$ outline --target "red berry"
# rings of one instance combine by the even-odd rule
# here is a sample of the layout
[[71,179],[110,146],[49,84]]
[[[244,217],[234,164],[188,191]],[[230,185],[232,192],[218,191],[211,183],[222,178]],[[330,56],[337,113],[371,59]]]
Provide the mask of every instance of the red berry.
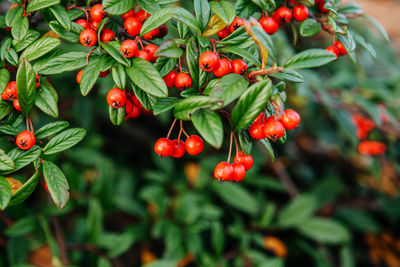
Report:
[[103,10],[102,9],[102,5],[100,4],[95,4],[90,10],[90,17],[91,17],[93,21],[100,21],[104,18],[105,14]]
[[279,23],[272,17],[264,17],[259,20],[261,21],[259,21],[262,27],[265,32],[271,35],[278,31],[279,27]]
[[174,146],[174,151],[171,155],[172,157],[177,158],[181,158],[185,153],[185,143],[181,140],[176,139],[172,141],[172,142]]
[[176,75],[175,82],[175,87],[176,87],[180,90],[184,90],[192,87],[192,80],[189,74],[185,73],[180,73]]
[[255,122],[250,126],[249,131],[249,133],[252,138],[257,139],[263,139],[265,138],[264,129],[265,124],[260,122]]
[[309,13],[308,8],[304,5],[300,4],[302,5],[298,5],[293,8],[293,18],[297,21],[301,22],[305,20],[309,17]]
[[44,189],[49,193],[50,193],[48,189],[48,187],[46,181],[44,181]]
[[346,55],[347,53],[347,51],[343,44],[340,41],[336,41],[334,44],[334,45],[339,51],[340,55]]
[[150,54],[146,51],[145,50],[141,50],[137,52],[136,57],[141,58],[149,62],[151,62],[151,58]]
[[329,46],[325,49],[328,51],[336,55],[336,58],[339,58],[340,54],[340,53],[339,49],[335,46]]
[[247,65],[245,61],[238,59],[236,59],[231,62],[230,61],[232,68],[232,72],[238,74],[242,75],[246,74],[247,70]]
[[137,56],[136,55],[138,51],[138,46],[136,42],[136,41],[128,39],[129,40],[125,40],[121,45],[120,50],[121,54],[127,58],[131,58],[135,56]]
[[90,25],[90,28],[96,31],[97,31],[98,25],[99,25],[101,21],[95,21],[93,19]]
[[97,35],[95,30],[91,29],[86,29],[82,31],[79,38],[82,45],[86,46],[87,47],[91,47],[95,45],[96,45],[97,41]]
[[159,155],[164,157],[172,155],[174,151],[174,145],[172,141],[166,138],[161,138],[159,139],[158,139],[154,147],[155,152]]
[[131,109],[129,113],[127,112],[126,112],[127,114],[124,119],[126,120],[131,119],[135,119],[139,117],[141,113],[141,111],[139,107],[133,104],[132,104],[131,100],[128,100],[127,98],[126,107],[127,108],[129,107],[127,107],[129,102],[130,102],[132,106],[131,105]]
[[108,91],[106,99],[108,104],[113,108],[119,108],[124,106],[126,102],[126,96],[124,92],[118,88],[114,88]]
[[86,29],[90,28],[90,25],[88,21],[84,19],[80,19],[75,22],[75,23],[79,24],[81,26]]
[[115,36],[114,32],[112,30],[108,29],[103,29],[101,33],[101,41],[104,42],[108,42],[114,40]]
[[291,130],[297,127],[300,122],[300,115],[295,111],[291,109],[288,109],[284,111],[284,113],[281,118],[280,121],[287,130]]
[[317,6],[318,10],[323,13],[328,13],[329,11],[329,10],[325,8],[325,0],[315,0],[315,6]]
[[244,166],[246,171],[252,168],[254,162],[252,157],[251,155],[247,155],[247,157],[243,151],[240,151],[239,153],[235,155],[234,160],[235,163],[240,163]]
[[292,13],[290,9],[286,7],[281,7],[277,9],[273,15],[273,18],[280,24],[284,24],[290,22],[290,21],[292,18]]
[[142,104],[139,100],[136,95],[132,95],[131,97],[131,101],[132,100],[134,105],[135,105],[141,109],[145,109],[144,108]]
[[81,79],[84,69],[80,70],[82,71],[79,71],[76,77],[76,80],[79,85],[81,83]]
[[150,44],[146,46],[145,45],[144,49],[150,56],[151,62],[154,62],[158,59],[157,58],[155,55],[157,51],[158,47],[156,45]]
[[16,138],[16,144],[20,149],[24,150],[28,150],[34,146],[35,142],[35,137],[33,133],[29,131],[23,131],[19,133]]
[[227,59],[224,58],[219,61],[219,65],[218,68],[213,71],[214,75],[217,77],[221,77],[226,75],[232,72],[232,67],[230,61]]
[[164,24],[160,26],[159,29],[159,33],[158,38],[162,38],[166,36],[168,33],[168,29],[166,25]]
[[210,72],[218,68],[219,64],[219,57],[217,53],[215,52],[210,51],[206,51],[200,56],[199,61],[199,65],[201,68],[202,69],[207,72]]
[[361,141],[359,145],[358,146],[358,150],[360,154],[365,155],[372,155],[372,156],[376,155],[380,155],[384,154],[386,150],[386,146],[384,143],[377,141]]
[[10,81],[4,91],[4,93],[8,98],[9,99],[13,99],[17,98],[17,85],[16,81]]
[[204,146],[203,140],[198,136],[196,135],[191,135],[185,142],[185,148],[187,152],[191,155],[196,155],[200,153],[203,150]]
[[233,169],[232,165],[226,162],[219,162],[215,168],[214,173],[214,177],[222,181],[228,181],[232,180],[233,173]]
[[160,33],[160,29],[159,28],[155,28],[157,29],[154,29],[150,31],[143,35],[143,38],[147,40],[152,40],[158,38],[158,37]]
[[132,112],[133,108],[133,104],[134,105],[130,97],[129,98],[129,94],[130,93],[126,92],[126,100],[125,111],[127,115]]
[[229,28],[230,32],[234,32],[237,29],[243,26],[244,25],[244,21],[243,19],[239,17],[235,17],[235,18],[231,24],[230,24]]
[[264,129],[264,133],[267,138],[275,141],[276,140],[284,136],[285,133],[285,129],[283,125],[280,121],[274,119],[270,119],[270,117],[265,124]]
[[130,17],[135,17],[135,13],[134,9],[129,10],[127,13],[126,13],[122,15],[121,16],[123,20],[125,20],[129,18]]
[[140,29],[141,31],[142,23],[137,19],[139,18],[134,17],[130,17],[124,21],[124,27],[129,35],[132,36],[136,36],[140,34]]
[[13,105],[16,110],[21,111],[21,109],[18,99],[14,99],[13,101]]
[[109,75],[109,71],[107,70],[108,71],[100,72],[99,77],[102,78],[103,78]]
[[3,100],[9,100],[10,99],[6,93],[5,91],[4,91],[1,96]]
[[151,17],[149,16],[151,15],[143,10],[139,10],[136,14],[136,18],[142,23],[149,17]]
[[35,72],[36,82],[36,87],[37,89],[40,85],[40,78],[38,74],[36,73]]
[[173,70],[163,78],[165,83],[166,83],[167,87],[171,88],[175,86],[175,82],[177,74],[178,73],[174,70]]
[[232,166],[233,169],[232,180],[236,182],[242,181],[244,179],[246,172],[244,165],[240,163],[233,163]]
[[224,29],[220,30],[217,34],[217,36],[221,39],[223,39],[230,35],[231,31],[230,33],[229,27],[225,27]]

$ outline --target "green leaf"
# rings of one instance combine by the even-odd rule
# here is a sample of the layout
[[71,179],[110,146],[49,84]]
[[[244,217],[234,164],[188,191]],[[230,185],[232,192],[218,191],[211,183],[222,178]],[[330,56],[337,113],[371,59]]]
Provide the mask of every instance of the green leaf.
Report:
[[309,18],[302,22],[302,23],[300,27],[300,34],[304,37],[311,37],[317,35],[321,30],[321,24],[314,19],[310,18]]
[[[9,202],[11,198],[11,187],[8,181],[2,176],[0,176],[0,209],[3,210],[7,207]],[[1,157],[0,159],[1,161]]]
[[177,59],[165,58],[161,58],[159,57],[154,65],[154,66],[160,74],[161,77],[164,77],[172,71],[175,67],[178,61]]
[[270,142],[267,138],[260,140],[266,150],[270,156],[272,161],[275,161],[275,157],[274,152],[272,146]]
[[0,173],[7,174],[11,172],[15,172],[21,169],[34,161],[38,159],[41,153],[41,148],[35,145],[35,146],[28,150],[20,150],[19,148],[15,148],[10,151],[9,151],[8,155],[14,162],[14,169],[11,171],[3,171]]
[[71,24],[72,26],[71,20],[66,10],[60,5],[55,5],[51,7],[50,6],[50,10],[53,14],[62,27],[63,27],[68,31],[72,30],[71,29]]
[[13,22],[12,28],[11,31],[13,37],[18,40],[22,40],[27,33],[29,28],[29,22],[27,17],[23,16],[19,17],[17,17]]
[[118,62],[128,67],[130,66],[130,64],[129,60],[122,55],[120,51],[120,44],[116,41],[111,41],[106,43],[100,42],[101,45],[104,49],[109,54]]
[[20,219],[19,219],[10,227],[5,231],[6,235],[10,237],[23,236],[35,230],[37,226],[36,224],[36,220],[34,216],[25,216]]
[[37,169],[34,174],[13,194],[12,193],[11,199],[8,206],[11,206],[16,205],[21,203],[25,200],[32,194],[36,187],[39,179],[39,172]]
[[17,72],[16,83],[17,81],[17,92],[18,98],[23,114],[29,115],[33,107],[35,102],[36,92],[36,79],[34,71],[31,65],[27,60],[23,58]]
[[280,73],[270,74],[268,76],[278,79],[286,81],[288,81],[296,83],[303,83],[304,81],[304,80],[301,74],[300,74],[294,70],[290,69],[283,69]]
[[102,4],[103,6],[104,11],[111,15],[121,15],[126,13],[134,6],[135,2],[135,0],[103,0]]
[[207,73],[200,68],[198,62],[199,54],[204,52],[201,48],[196,46],[196,40],[195,38],[191,38],[188,42],[186,49],[186,57],[188,66],[193,83],[193,87],[197,89],[201,88],[204,83],[205,83],[207,75]]
[[124,121],[125,115],[125,107],[123,107],[116,109],[109,106],[109,116],[111,123],[117,126],[121,125]]
[[156,116],[169,110],[173,109],[176,104],[177,104],[179,99],[175,97],[169,97],[165,98],[160,98],[155,104],[153,108],[153,114]]
[[183,54],[183,50],[180,48],[179,48],[177,43],[173,40],[166,40],[159,46],[156,52],[156,56],[159,57],[176,58],[180,58]]
[[19,41],[15,40],[13,40],[13,44],[16,51],[19,52],[23,50],[30,45],[36,40],[39,38],[40,34],[40,33],[34,30],[28,30],[27,34],[25,35],[23,39]]
[[174,114],[175,118],[182,120],[189,120],[192,113],[201,108],[209,106],[212,102],[210,97],[206,96],[193,96],[184,99],[180,101],[175,105],[174,110]]
[[214,181],[211,188],[226,204],[251,215],[255,215],[258,211],[260,207],[259,208],[259,203],[252,194],[243,187],[238,184],[230,183],[223,183],[221,184],[215,181]]
[[67,121],[54,121],[56,122],[49,123],[43,126],[35,132],[35,135],[36,139],[41,139],[46,138],[57,133],[66,128],[70,125],[69,124]]
[[288,204],[281,212],[278,217],[277,225],[284,228],[292,227],[301,225],[305,221],[312,217],[318,206],[318,202],[316,198],[312,195],[299,195]]
[[252,145],[253,143],[251,138],[247,130],[240,130],[242,131],[238,131],[238,137],[241,150],[244,151],[245,154],[248,155],[251,153],[252,149]]
[[69,198],[69,187],[68,182],[64,174],[57,165],[49,161],[43,161],[43,174],[49,191],[53,201],[59,209],[62,209],[66,204]]
[[224,229],[225,229],[219,221],[215,221],[211,223],[211,242],[213,246],[215,252],[219,257],[222,253],[224,248],[225,234]]
[[354,37],[355,40],[368,51],[371,56],[375,59],[376,59],[376,52],[372,44],[368,43],[361,35],[353,33]]
[[114,81],[118,88],[125,88],[126,84],[126,74],[125,69],[122,65],[118,64],[116,66],[112,68],[112,76]]
[[201,29],[199,24],[196,19],[190,12],[183,8],[179,7],[175,7],[173,10],[172,14],[172,18],[173,18],[176,20],[181,22],[186,25],[190,28],[198,33],[201,33]]
[[0,59],[3,60],[5,59],[7,54],[8,54],[10,49],[11,49],[12,39],[13,38],[7,38],[3,39],[0,49]]
[[211,1],[210,3],[211,9],[225,24],[230,25],[236,17],[236,13],[234,5],[231,2],[222,0],[223,1],[216,2],[218,1]]
[[132,87],[136,97],[146,110],[152,110],[154,105],[157,101],[157,97],[151,95],[137,87],[132,85]]
[[261,67],[261,64],[259,60],[253,54],[246,50],[239,48],[235,46],[229,46],[222,48],[221,51],[235,54],[241,57],[254,64],[258,67]]
[[[257,26],[252,26],[251,29],[253,33],[253,35],[257,38],[259,42],[257,43],[260,47],[262,53],[264,49],[268,52],[268,56],[275,62],[277,61],[277,53],[276,48],[272,39],[270,35],[265,32],[261,27]],[[265,60],[265,63],[267,63],[267,60]],[[235,32],[238,31],[237,29]],[[232,35],[235,33],[231,34]]]
[[223,140],[223,126],[222,121],[220,117],[217,112],[207,109],[199,109],[191,115],[191,119],[195,128],[205,140],[211,145],[216,148],[220,148],[222,144]]
[[171,19],[171,15],[174,8],[168,7],[167,8],[163,8],[158,10],[155,12],[143,23],[140,34],[142,36],[147,33],[154,29],[155,29],[166,23]]
[[21,54],[21,58],[25,58],[26,60],[31,61],[36,59],[46,54],[60,45],[61,41],[59,39],[50,37],[46,37],[38,40],[32,44]]
[[15,22],[13,21],[17,21],[17,19],[23,16],[23,12],[24,12],[23,8],[21,6],[17,6],[17,7],[10,9],[6,14],[5,18],[5,22],[8,27],[12,27]]
[[0,69],[0,94],[2,94],[7,86],[9,82],[10,78],[10,73],[5,69]]
[[200,26],[202,32],[206,29],[210,18],[211,13],[210,6],[209,2],[206,0],[194,0],[194,8],[197,20]]
[[340,252],[341,266],[346,267],[353,267],[357,266],[355,264],[354,253],[350,247],[348,246],[343,246],[340,250]]
[[35,101],[35,105],[41,110],[48,115],[52,117],[57,118],[59,114],[58,105],[58,98],[57,93],[53,87],[47,81],[43,82],[42,82],[37,92],[36,98]]
[[[65,72],[81,69],[86,65],[86,59],[87,53],[83,52],[68,52],[66,53],[61,53],[47,59],[38,61],[34,65],[34,69],[38,74],[49,75],[59,74]],[[90,57],[89,61],[92,61],[92,57]]]
[[236,105],[232,111],[231,118],[231,123],[232,129],[236,131],[244,129],[249,126],[258,115],[265,107],[269,100],[271,96],[272,90],[272,84],[270,80],[266,80],[259,82],[255,83],[246,90],[244,94],[240,97]]
[[13,170],[15,167],[14,161],[1,149],[0,150],[0,171],[6,171]]
[[12,135],[16,136],[20,132],[17,128],[10,125],[0,125],[0,133],[3,133],[8,135]]
[[43,151],[45,155],[48,155],[60,152],[65,150],[75,145],[81,141],[84,137],[86,135],[86,131],[84,129],[80,128],[72,128],[62,132],[50,140],[48,144],[44,147]]
[[102,62],[103,58],[96,58],[92,60],[91,60],[87,66],[84,70],[82,74],[80,86],[80,89],[83,96],[87,96],[89,94],[97,80],[101,71]]
[[323,49],[309,49],[301,52],[295,55],[291,58],[286,61],[284,65],[285,68],[292,68],[296,69],[311,68],[322,66],[327,64],[332,61],[336,60],[336,56],[332,53]]
[[160,9],[160,7],[159,3],[155,0],[138,0],[136,1],[139,6],[148,13],[151,14],[155,13],[156,11]]
[[60,0],[33,0],[28,3],[27,10],[26,10],[28,13],[46,8],[47,7],[55,5],[60,3]]
[[149,62],[140,58],[136,58],[132,60],[132,66],[127,69],[127,73],[132,82],[141,89],[146,92],[152,95],[159,97],[168,97],[168,89],[164,81],[153,65]]
[[390,42],[389,36],[388,35],[383,26],[374,18],[368,15],[364,14],[363,13],[363,17],[364,17],[374,25],[378,31],[382,36],[386,42]]
[[6,101],[0,101],[0,119],[4,119],[3,118],[10,113],[13,108],[13,106],[9,103]]
[[[49,24],[49,27],[58,35],[65,40],[70,42],[75,43],[79,42],[79,38],[80,32],[82,29],[83,28],[79,25],[75,23],[72,23],[71,26],[71,31],[67,31],[63,26],[61,26],[59,22],[55,21],[51,21]],[[79,28],[79,32],[78,30]]]
[[218,109],[224,107],[228,105],[241,96],[247,89],[248,83],[244,77],[240,75],[236,74],[229,74],[217,80],[217,82],[211,87],[211,91],[208,93],[211,97],[219,100],[213,108]]
[[304,221],[299,225],[297,226],[297,230],[302,234],[307,237],[315,241],[324,243],[329,244],[341,244],[348,243],[351,237],[349,231],[340,223],[336,221],[329,219],[315,217]]

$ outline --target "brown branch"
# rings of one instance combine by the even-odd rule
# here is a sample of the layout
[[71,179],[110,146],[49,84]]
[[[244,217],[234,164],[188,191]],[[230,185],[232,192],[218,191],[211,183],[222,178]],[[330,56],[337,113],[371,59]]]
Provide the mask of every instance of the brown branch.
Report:
[[64,265],[69,265],[70,263],[67,252],[67,247],[66,245],[64,236],[61,228],[59,222],[56,217],[51,217],[51,221],[55,232],[55,237],[59,247],[61,260]]
[[279,73],[283,71],[285,69],[282,67],[277,67],[273,66],[265,70],[259,70],[251,72],[248,76],[249,79],[253,79],[257,76],[264,76],[266,75]]
[[286,172],[285,167],[281,160],[277,159],[276,161],[272,163],[272,168],[274,172],[275,172],[289,194],[291,198],[293,198],[297,196],[298,194],[299,193],[297,188],[291,179],[288,173]]

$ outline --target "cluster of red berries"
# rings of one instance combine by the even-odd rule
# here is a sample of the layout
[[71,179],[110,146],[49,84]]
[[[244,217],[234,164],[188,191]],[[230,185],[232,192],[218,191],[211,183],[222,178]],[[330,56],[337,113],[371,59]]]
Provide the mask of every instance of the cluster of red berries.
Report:
[[181,158],[186,152],[191,155],[195,155],[200,154],[204,147],[204,143],[200,136],[192,135],[187,138],[184,143],[180,138],[172,140],[166,138],[162,138],[158,139],[154,146],[154,151],[159,155],[164,157],[171,156],[175,158]]
[[[128,34],[133,37],[139,35],[143,24],[150,16],[151,15],[143,10],[139,10],[136,14],[132,8],[131,10],[123,15],[122,14],[122,18],[124,21],[124,27]],[[162,38],[168,34],[168,29],[166,25],[165,24],[143,35],[143,38],[147,40],[152,40],[158,38]]]
[[362,139],[366,139],[370,131],[372,131],[375,127],[375,123],[370,119],[358,114],[353,114],[352,116],[352,120],[355,125],[357,129],[357,136],[361,141],[358,146],[358,150],[360,154],[365,155],[381,155],[385,153],[386,149],[386,145],[383,143],[378,141],[374,141],[364,140]]
[[177,73],[175,70],[173,70],[165,76],[163,78],[164,81],[167,86],[167,87],[171,88],[175,87],[179,89],[180,90],[184,90],[192,87],[192,79],[190,75],[184,72]]
[[225,161],[218,163],[214,170],[214,177],[222,182],[229,181],[233,181],[238,182],[243,180],[245,176],[247,171],[251,169],[253,165],[253,159],[251,155],[247,155],[242,151],[235,155],[234,161],[233,165]]
[[253,124],[249,128],[249,133],[252,138],[257,139],[263,139],[267,138],[275,141],[285,135],[285,130],[291,130],[297,127],[300,122],[300,118],[299,114],[295,111],[291,109],[286,109],[279,119],[276,119],[276,116],[271,116],[266,119],[264,113],[259,114],[257,118],[255,119]]
[[[87,47],[91,47],[96,45],[98,40],[97,39],[97,33],[96,33],[98,26],[102,20],[105,16],[105,13],[102,8],[102,4],[95,4],[90,10],[90,19],[86,20],[84,19],[80,19],[75,22],[80,25],[85,29],[80,33],[79,39],[81,44]],[[103,29],[100,36],[102,42],[107,42],[111,41],[115,39],[115,34],[112,30],[108,29]]]
[[243,19],[239,17],[235,17],[235,18],[231,24],[218,32],[217,35],[220,39],[224,39],[225,38],[235,31],[237,29],[243,26],[244,25],[244,21]]
[[141,113],[153,113],[150,111],[146,110],[140,102],[139,100],[134,93],[129,92],[125,92],[125,91],[118,88],[112,88],[112,89],[108,91],[106,98],[107,103],[113,108],[120,108],[124,106],[125,106],[126,109],[126,113],[125,120],[134,119],[140,116]]
[[138,50],[138,46],[136,41],[134,40],[129,39],[122,42],[122,43],[120,47],[120,51],[123,56],[127,58],[129,58],[136,57],[141,58],[149,62],[154,62],[157,60],[156,53],[158,48],[155,44],[150,44],[144,47],[142,46],[143,50]]
[[290,2],[295,5],[292,10],[287,7],[281,7],[276,10],[271,16],[265,16],[260,19],[259,22],[265,32],[271,35],[275,33],[279,29],[279,25],[288,24],[293,18],[297,21],[301,22],[305,20],[309,17],[309,11],[307,7],[302,4],[298,4],[295,0]]
[[20,149],[24,150],[28,150],[33,147],[36,141],[34,133],[30,131],[23,131],[19,133],[16,138],[16,144]]
[[326,50],[336,55],[337,60],[339,57],[347,54],[347,51],[344,46],[340,41],[337,41],[333,44],[335,45],[329,46],[326,49]]
[[246,62],[240,59],[236,59],[231,61],[229,59],[225,58],[220,59],[220,58],[217,52],[207,51],[200,56],[199,60],[199,64],[200,68],[207,72],[213,72],[216,77],[222,77],[230,73],[234,73],[242,75],[246,74],[247,70],[247,66]]
[[[13,101],[13,105],[16,110],[21,111],[21,107],[20,106],[17,95],[17,85],[16,81],[10,81],[1,96],[3,100],[9,100]],[[40,85],[40,80],[39,76],[35,73],[36,79],[36,87],[37,89]]]

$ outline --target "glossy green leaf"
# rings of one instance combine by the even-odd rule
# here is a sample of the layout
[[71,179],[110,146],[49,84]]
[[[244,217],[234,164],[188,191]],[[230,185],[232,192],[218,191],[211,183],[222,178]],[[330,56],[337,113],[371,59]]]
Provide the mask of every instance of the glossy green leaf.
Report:
[[50,10],[53,14],[62,27],[63,27],[68,31],[72,30],[71,29],[71,24],[72,26],[71,20],[66,10],[60,5],[55,5],[51,7],[50,6]]
[[[11,198],[11,187],[8,181],[2,176],[0,176],[0,209],[3,210],[7,207],[9,202]],[[1,154],[0,156],[1,157]],[[1,158],[0,159],[1,161]]]
[[168,7],[167,8],[163,8],[158,10],[155,12],[143,23],[140,34],[141,36],[150,31],[157,28],[166,23],[171,19],[171,15],[174,8]]
[[206,0],[194,0],[194,8],[197,20],[200,26],[202,32],[206,29],[210,18],[211,12],[210,5],[208,1]]
[[59,39],[50,37],[46,37],[38,40],[29,46],[24,51],[21,55],[21,58],[24,58],[30,61],[34,60],[42,56],[59,46],[61,42]]
[[41,153],[41,149],[40,147],[35,145],[35,146],[28,150],[22,150],[18,148],[15,148],[8,152],[8,156],[14,161],[14,169],[11,171],[3,171],[0,173],[4,174],[7,174],[11,172],[16,172],[16,171],[21,169],[34,161],[38,159]]
[[175,118],[183,120],[189,120],[192,113],[201,108],[209,106],[212,102],[211,98],[206,96],[193,96],[184,99],[180,101],[175,105],[174,110],[174,114]]
[[53,201],[59,209],[62,209],[66,204],[69,198],[69,187],[68,182],[64,174],[59,167],[50,161],[43,161],[43,175],[47,184],[47,186]]
[[300,27],[300,34],[304,37],[311,37],[317,35],[321,30],[321,24],[314,19],[313,18],[309,18],[302,22],[302,23]]
[[22,16],[17,18],[13,21],[12,29],[11,27],[11,32],[13,37],[18,40],[22,40],[24,38],[27,33],[29,29],[29,21],[27,17]]
[[43,9],[47,7],[55,5],[60,3],[60,0],[33,0],[28,3],[27,10],[25,10],[29,13],[34,11]]
[[47,124],[43,126],[35,132],[35,135],[36,139],[41,139],[46,138],[55,134],[63,130],[69,126],[69,123],[66,121],[56,121]]
[[297,230],[303,235],[315,241],[324,243],[329,244],[340,244],[349,243],[351,236],[349,232],[345,227],[345,226],[335,220],[323,218],[314,217],[304,221],[299,225],[298,224]]
[[38,183],[39,177],[39,172],[37,169],[34,174],[13,194],[12,193],[11,199],[8,206],[18,205],[24,201],[32,194],[36,187]]
[[44,147],[43,152],[46,155],[54,154],[67,149],[70,148],[78,143],[83,139],[86,134],[86,130],[85,130],[81,128],[72,128],[62,132],[50,140],[46,146]]
[[57,118],[59,113],[58,106],[58,98],[57,93],[53,87],[47,82],[42,82],[39,88],[38,88],[36,97],[35,101],[35,105],[41,110],[48,115],[52,117]]
[[212,90],[208,93],[211,97],[219,100],[213,108],[218,109],[224,107],[228,105],[241,96],[247,89],[248,83],[241,75],[235,74],[229,74],[217,80],[217,82],[211,86]]
[[0,171],[6,171],[13,170],[15,167],[14,161],[1,149],[0,150]]
[[112,76],[114,81],[118,88],[120,88],[124,89],[126,85],[126,74],[125,69],[122,65],[118,64],[116,66],[112,68]]
[[217,112],[207,109],[199,109],[191,115],[191,119],[193,124],[196,129],[204,139],[207,142],[211,145],[216,148],[220,148],[222,144],[223,140],[223,126],[221,118]]
[[10,73],[5,69],[0,69],[0,94],[2,94],[7,86],[10,80]]
[[11,104],[6,101],[0,101],[0,119],[2,119],[12,111],[13,107]]
[[30,63],[26,59],[22,59],[19,68],[18,68],[16,80],[17,84],[17,92],[18,98],[23,114],[29,115],[33,107],[35,102],[36,92],[36,80],[35,73]]
[[25,49],[40,37],[40,33],[34,30],[28,30],[27,34],[25,35],[23,39],[19,41],[17,40],[13,40],[14,47],[17,53]]
[[256,57],[250,52],[244,49],[242,49],[236,46],[229,46],[222,48],[221,51],[229,53],[232,53],[237,55],[254,64],[259,67],[261,67],[261,64],[257,57]]
[[[46,59],[35,62],[34,67],[35,70],[38,74],[49,75],[59,74],[64,72],[82,69],[82,68],[86,66],[86,59],[87,53],[83,52],[69,52],[65,53],[61,53]],[[92,61],[92,57],[90,57],[89,61]]]
[[292,69],[283,69],[281,72],[273,74],[269,74],[269,76],[277,79],[287,81],[296,83],[300,83],[304,82],[304,79],[301,74]]
[[98,58],[91,60],[87,66],[84,70],[81,77],[80,89],[83,96],[87,96],[90,92],[94,86],[94,85],[98,79],[99,75],[101,71],[102,62],[103,58]]
[[[49,24],[49,26],[54,32],[65,40],[73,43],[77,43],[79,41],[79,37],[80,31],[75,30],[77,29],[82,29],[82,27],[75,23],[72,23],[71,26],[71,31],[67,31],[58,21],[51,21]],[[76,29],[73,28],[75,27]]]
[[196,32],[201,33],[201,29],[199,24],[196,19],[190,12],[185,9],[180,7],[175,7],[172,13],[172,18],[183,23]]
[[123,107],[116,109],[109,106],[109,116],[111,123],[117,126],[121,125],[124,121],[125,114],[125,107]]
[[241,150],[244,151],[245,154],[248,155],[251,153],[253,143],[251,138],[247,130],[240,130],[242,131],[238,131],[238,135],[239,143]]
[[178,98],[174,97],[169,97],[167,98],[162,98],[158,99],[153,108],[153,114],[156,116],[160,114],[170,110],[174,108],[174,107],[178,102]]
[[135,0],[103,0],[102,4],[103,6],[104,11],[111,15],[121,15],[129,11],[134,6],[135,2]]
[[222,0],[223,1],[211,1],[210,3],[211,9],[225,24],[230,25],[233,21],[236,16],[235,9],[234,5],[231,2]]
[[310,195],[299,195],[288,204],[281,212],[278,217],[277,225],[284,228],[292,227],[301,225],[305,221],[312,217],[318,206],[318,201],[314,196]]
[[156,52],[156,56],[159,57],[175,58],[179,58],[183,55],[183,51],[174,40],[167,40],[161,44],[158,48]]
[[332,53],[323,49],[307,49],[295,55],[286,61],[284,65],[285,68],[292,68],[296,69],[311,68],[319,67],[327,64],[335,60],[336,60],[336,56]]
[[100,43],[103,48],[118,62],[128,67],[130,66],[130,63],[128,59],[121,54],[120,49],[120,44],[116,41],[109,41],[111,42],[104,43],[102,42]]

